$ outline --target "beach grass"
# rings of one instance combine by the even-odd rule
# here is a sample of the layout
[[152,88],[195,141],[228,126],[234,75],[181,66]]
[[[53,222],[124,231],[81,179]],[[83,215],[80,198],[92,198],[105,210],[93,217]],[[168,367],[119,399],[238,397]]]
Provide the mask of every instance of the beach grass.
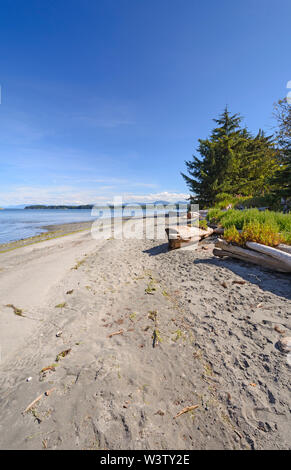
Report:
[[[277,243],[282,243],[291,244],[291,214],[284,214],[280,212],[270,211],[269,210],[261,211],[257,209],[248,209],[244,210],[230,209],[225,211],[215,208],[213,208],[208,211],[207,218],[209,222],[217,224],[225,229],[232,229],[234,234],[234,228],[238,231],[248,231],[250,235],[251,229],[256,234],[261,233],[261,238],[267,237],[267,233],[275,235],[276,234],[280,235],[280,241]],[[254,239],[249,241],[255,241]]]

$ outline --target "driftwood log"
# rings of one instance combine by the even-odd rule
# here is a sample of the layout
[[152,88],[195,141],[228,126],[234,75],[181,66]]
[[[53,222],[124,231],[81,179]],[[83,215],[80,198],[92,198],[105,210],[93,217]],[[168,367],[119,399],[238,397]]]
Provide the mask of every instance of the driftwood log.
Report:
[[246,242],[246,246],[251,249],[270,256],[275,259],[284,263],[285,263],[291,267],[291,254],[281,251],[276,248],[268,246],[253,242]]
[[[291,265],[288,257],[288,261],[286,258],[282,259],[283,252],[279,252],[279,256],[275,257],[276,253],[272,251],[273,250],[280,251],[275,248],[271,250],[272,252],[272,256],[270,256],[268,248],[272,248],[264,245],[257,244],[253,242],[247,242],[252,245],[251,249],[247,248],[243,248],[239,246],[233,245],[219,238],[215,245],[216,248],[213,251],[213,255],[221,257],[228,256],[234,258],[247,262],[249,262],[260,265],[267,268],[281,272],[291,272]],[[267,250],[268,254],[265,254]],[[257,248],[259,248],[260,252]],[[262,253],[262,249],[264,252]]]
[[277,247],[278,250],[291,254],[291,246],[289,245],[281,244],[280,243]]
[[213,233],[213,229],[209,228],[206,230],[201,229],[197,227],[181,226],[171,226],[165,229],[166,231],[169,243],[169,250],[175,249],[182,248],[194,249],[195,246],[200,240],[209,236]]

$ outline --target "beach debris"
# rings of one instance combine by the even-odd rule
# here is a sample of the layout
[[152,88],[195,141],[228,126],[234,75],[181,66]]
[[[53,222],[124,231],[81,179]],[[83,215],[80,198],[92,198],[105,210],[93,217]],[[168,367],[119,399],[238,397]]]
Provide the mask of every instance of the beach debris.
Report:
[[66,302],[64,302],[59,304],[58,304],[54,307],[57,308],[63,308],[67,305]]
[[279,272],[291,272],[291,254],[282,251],[275,248],[254,242],[246,242],[246,248],[229,243],[219,238],[215,245],[216,248],[212,251],[215,256],[222,257],[227,256],[241,260],[245,262],[249,262],[260,265]]
[[157,310],[153,310],[155,311],[149,311],[148,316],[148,318],[155,322],[156,322],[157,318],[157,312],[158,314]]
[[56,337],[60,337],[61,336],[63,332],[61,330],[56,333]]
[[51,389],[50,389],[45,392],[45,396],[48,396],[52,394],[56,389],[55,387]]
[[191,411],[198,408],[199,407],[198,403],[197,405],[194,405],[183,408],[178,414],[173,417],[173,419],[175,419],[183,414]]
[[164,416],[165,413],[161,410],[159,410],[155,413],[153,414],[157,415]]
[[274,328],[274,330],[278,332],[278,333],[283,335],[287,332],[284,330],[280,329],[280,327],[276,325]]
[[235,428],[234,431],[240,438],[241,440],[243,436],[239,433],[239,430],[238,432]]
[[153,340],[153,347],[154,349],[157,342],[157,334],[155,329],[153,332],[152,338]]
[[77,261],[77,262],[74,267],[70,268],[73,270],[76,270],[82,265],[85,263],[86,259],[84,259]]
[[65,293],[68,295],[72,294],[74,291],[73,289],[69,290]]
[[30,382],[32,379],[32,377],[28,377],[26,380],[26,382]]
[[56,356],[56,362],[57,362],[62,358],[66,357],[71,351],[71,348],[68,349],[63,351]]
[[254,383],[250,383],[250,386],[256,387],[257,385]]
[[196,351],[193,353],[193,358],[196,359],[201,359],[202,355],[202,351],[200,350]]
[[154,342],[152,344],[154,349],[158,344],[162,342],[162,340],[158,329],[154,329],[152,337],[153,341]]
[[23,313],[22,309],[20,309],[16,307],[12,304],[7,304],[6,307],[14,309],[13,310],[15,315],[25,317],[25,315],[23,315]]
[[276,247],[279,251],[280,250],[287,253],[291,254],[291,246],[289,245],[284,244],[280,244]]
[[246,281],[244,280],[233,280],[232,283],[234,284],[238,284],[242,285],[246,284]]
[[110,338],[116,335],[123,334],[124,330],[122,329],[116,332],[114,332],[108,335],[108,338]]
[[151,280],[148,285],[146,289],[145,288],[145,293],[152,295],[154,295],[152,294],[156,291],[156,287],[154,285],[152,280]]
[[[54,388],[47,391],[46,391],[40,395],[28,405],[22,413],[23,414],[24,414],[32,410],[35,405],[45,396],[48,396],[56,389]],[[35,418],[40,422],[42,421],[34,414]]]
[[284,337],[279,340],[278,345],[281,351],[289,353],[291,350],[291,337]]
[[44,395],[44,393],[43,393],[40,395],[28,405],[22,413],[23,414],[24,414],[31,410],[41,399]]
[[226,282],[224,280],[221,284],[224,288],[228,288],[228,286]]
[[182,248],[184,247],[195,249],[199,240],[201,240],[213,234],[213,228],[208,227],[206,231],[196,226],[178,225],[176,226],[172,226],[165,229],[168,238],[169,246],[169,250]]
[[47,366],[42,369],[41,369],[40,373],[42,373],[42,374],[46,372],[50,371],[54,372],[56,367],[57,367],[57,364],[53,364],[48,366]]
[[171,339],[175,342],[177,342],[181,337],[182,339],[184,335],[181,329],[178,329],[174,332],[172,333],[176,335],[176,337]]
[[134,312],[130,314],[129,317],[132,322],[136,317],[137,313],[135,312]]

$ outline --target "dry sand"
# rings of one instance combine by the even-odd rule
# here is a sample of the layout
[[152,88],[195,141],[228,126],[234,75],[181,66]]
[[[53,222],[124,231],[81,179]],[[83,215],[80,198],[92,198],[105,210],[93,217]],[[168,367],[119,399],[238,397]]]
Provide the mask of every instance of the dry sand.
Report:
[[[2,356],[0,366],[0,449],[291,449],[290,404],[290,368],[286,355],[277,348],[282,333],[290,337],[291,280],[289,275],[272,272],[231,259],[217,259],[212,256],[213,240],[207,240],[195,251],[167,251],[166,240],[93,240],[88,230],[17,249],[0,254],[0,339]],[[174,418],[184,407],[200,405],[195,409]],[[39,400],[27,413],[22,413],[30,403],[41,396]],[[23,311],[23,316],[15,315],[9,303]],[[56,360],[59,353],[70,350],[67,355]],[[52,365],[54,370],[40,371]],[[50,396],[40,395],[50,389]]]

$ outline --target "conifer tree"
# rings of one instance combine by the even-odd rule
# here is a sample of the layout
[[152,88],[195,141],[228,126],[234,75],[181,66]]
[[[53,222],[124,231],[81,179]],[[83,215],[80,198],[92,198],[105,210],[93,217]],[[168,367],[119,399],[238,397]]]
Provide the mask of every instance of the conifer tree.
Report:
[[267,136],[261,130],[254,138],[247,129],[241,127],[242,117],[238,114],[231,115],[226,107],[224,112],[214,121],[217,125],[208,139],[199,139],[198,151],[201,157],[193,156],[192,160],[185,162],[189,175],[181,173],[193,195],[192,200],[204,206],[213,204],[218,193],[249,195],[264,194],[271,185],[267,183],[278,167],[276,150],[271,136]]

